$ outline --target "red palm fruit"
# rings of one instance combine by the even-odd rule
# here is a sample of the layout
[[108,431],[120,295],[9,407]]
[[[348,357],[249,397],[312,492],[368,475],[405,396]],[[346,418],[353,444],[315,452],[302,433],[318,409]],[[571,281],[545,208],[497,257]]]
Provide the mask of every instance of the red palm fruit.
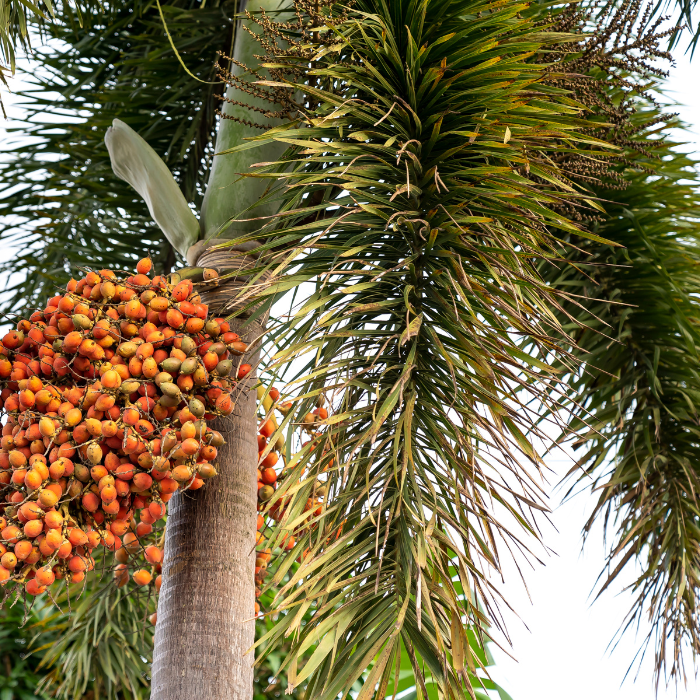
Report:
[[183,280],[174,287],[172,291],[172,298],[179,302],[185,301],[189,297],[193,290],[193,283],[189,280]]
[[183,425],[180,431],[181,437],[183,439],[191,439],[196,436],[197,432],[194,422],[190,421],[186,421]]
[[144,586],[149,584],[152,580],[152,576],[150,572],[144,569],[136,571],[133,575],[133,581],[139,586]]
[[174,479],[170,477],[166,477],[159,482],[161,494],[171,494],[178,490],[178,483]]
[[258,429],[259,434],[266,438],[270,438],[275,431],[275,425],[272,419],[268,419],[268,420],[261,424]]
[[109,526],[111,531],[115,536],[120,537],[129,531],[129,522],[123,519],[115,519]]
[[114,578],[116,586],[120,588],[127,584],[129,580],[129,573],[126,564],[118,564],[114,571]]
[[35,579],[40,585],[45,586],[49,586],[55,581],[55,576],[51,567],[49,566],[43,566],[37,570],[36,574]]
[[[120,507],[118,499],[113,501],[109,503],[102,502],[102,512],[98,511],[93,516],[97,523],[97,519],[103,514],[102,513],[110,515],[116,515],[119,511]],[[102,520],[99,521],[102,522]]]
[[148,524],[152,524],[157,520],[151,513],[149,509],[150,505],[149,508],[144,508],[140,511],[139,516],[140,522]]
[[57,556],[62,559],[66,559],[71,555],[72,551],[72,546],[68,539],[64,539],[59,547],[57,551]]
[[102,460],[103,454],[102,448],[97,444],[93,443],[87,446],[86,455],[88,462],[94,465],[98,465]]
[[202,361],[206,370],[210,373],[216,367],[219,362],[219,357],[216,353],[209,351],[203,355]]
[[190,490],[196,490],[204,486],[204,480],[199,477],[200,476],[195,476],[192,480],[186,487]]
[[25,523],[24,528],[23,528],[25,536],[30,539],[33,539],[39,536],[43,531],[44,527],[42,521],[38,520],[32,520]]
[[[58,433],[58,429],[54,422],[51,418],[47,417],[42,417],[40,420],[38,425],[41,436],[51,438]],[[20,396],[20,402],[21,400],[21,394]]]
[[261,461],[261,466],[265,468],[273,467],[277,464],[279,457],[276,452],[271,452]]
[[59,549],[63,543],[63,538],[61,534],[60,530],[54,529],[50,529],[46,534],[44,540],[45,544],[53,551]]
[[122,419],[125,424],[133,426],[137,424],[140,418],[138,410],[134,408],[128,408],[124,410],[122,415]]
[[74,555],[69,559],[68,563],[68,567],[72,573],[77,573],[84,572],[87,568],[87,563],[84,557]]
[[92,530],[87,533],[88,539],[88,548],[93,549],[101,544],[102,540],[101,536],[99,532],[95,530]]
[[86,533],[82,529],[75,527],[68,529],[68,540],[72,546],[83,546],[88,542]]
[[153,482],[153,478],[148,474],[143,472],[139,472],[134,474],[132,483],[135,491],[140,493],[149,489]]
[[58,304],[58,310],[65,314],[70,314],[75,306],[75,302],[73,300],[69,295],[64,295],[61,299]]
[[118,425],[115,421],[111,420],[103,420],[101,423],[101,432],[102,436],[106,438],[110,438],[116,436],[119,430]]
[[115,389],[121,386],[122,379],[119,373],[115,369],[110,369],[104,373],[101,377],[101,381],[102,385],[105,389]]
[[162,562],[163,558],[163,554],[160,548],[156,546],[152,545],[145,548],[144,554],[147,561],[152,565],[156,565]]
[[90,475],[93,480],[98,483],[105,477],[109,475],[108,469],[101,464],[97,464],[90,469]]
[[276,401],[280,398],[280,394],[279,390],[274,387],[271,387],[269,391],[269,395],[272,400]]
[[158,503],[154,501],[148,504],[148,511],[154,520],[158,520],[165,515],[165,507],[162,503]]
[[143,437],[147,437],[153,434],[154,428],[153,424],[151,422],[144,419],[140,419],[137,423],[135,427],[136,433]]
[[31,543],[27,540],[23,540],[16,543],[14,549],[14,553],[18,560],[24,561],[28,558],[31,553],[32,547]]
[[237,373],[237,378],[240,380],[247,376],[252,370],[252,366],[248,364],[243,364],[239,366]]
[[42,454],[32,454],[29,460],[29,464],[32,468],[37,470],[41,475],[45,479],[49,477],[49,472],[46,455]]
[[106,300],[111,300],[116,294],[116,286],[113,282],[109,281],[103,281],[99,286],[99,291],[102,298]]
[[46,513],[43,519],[46,526],[50,529],[56,529],[61,527],[64,519],[61,513],[55,510],[51,510]]
[[152,310],[156,312],[163,312],[168,310],[169,303],[167,298],[162,296],[156,296],[150,300],[149,305]]
[[206,480],[215,476],[218,474],[214,466],[206,462],[201,462],[197,464],[197,471],[199,478]]
[[118,498],[123,498],[129,495],[130,489],[129,482],[119,479],[115,483],[115,488],[117,492]]
[[81,410],[77,408],[71,408],[65,413],[64,420],[64,425],[69,428],[73,428],[78,425],[81,421],[83,416]]
[[133,532],[127,532],[123,538],[123,546],[129,553],[133,554],[140,549],[140,544],[138,536]]
[[32,578],[25,583],[25,590],[28,595],[32,596],[36,596],[41,594],[46,591],[46,587],[41,585],[36,578]]
[[197,453],[200,447],[200,443],[196,439],[192,438],[184,439],[181,446],[182,451],[187,455],[191,456]]
[[141,522],[137,525],[136,529],[136,533],[138,537],[144,537],[150,534],[154,530],[151,524]]
[[120,463],[119,457],[113,452],[110,452],[105,455],[104,465],[108,472],[113,472],[119,467]]
[[275,469],[271,467],[267,467],[262,472],[262,482],[267,485],[271,485],[275,483],[277,479],[277,475]]
[[45,516],[45,512],[38,503],[29,501],[25,503],[20,507],[19,512],[29,521],[35,520],[39,520]]
[[96,511],[100,506],[100,500],[97,495],[90,491],[84,494],[81,501],[82,507],[86,510],[92,513]]
[[[40,554],[45,558],[50,558],[55,551],[52,547],[47,541],[46,536],[42,535],[35,540],[38,547]],[[54,533],[57,531],[49,531]]]
[[117,467],[114,473],[115,477],[119,480],[127,481],[132,479],[135,473],[135,466],[127,463],[126,464],[122,464]]
[[182,312],[175,308],[171,308],[167,310],[166,317],[166,323],[171,327],[175,329],[180,329],[185,323],[185,319]]
[[238,356],[242,356],[247,350],[247,344],[239,340],[227,343],[227,348],[233,355]]
[[98,398],[94,406],[96,410],[103,413],[107,411],[112,408],[115,404],[115,397],[107,394],[101,394]]
[[32,469],[26,473],[24,480],[24,484],[29,491],[33,491],[41,487],[43,480],[39,471]]
[[17,558],[13,552],[5,552],[0,559],[0,564],[6,569],[11,571],[16,567],[17,563]]
[[172,471],[172,476],[176,481],[181,482],[185,482],[190,480],[192,476],[192,472],[190,468],[186,465],[180,465],[175,467]]
[[9,525],[4,528],[0,533],[3,541],[13,543],[17,543],[18,537],[22,534],[19,528],[13,525]]
[[188,318],[185,324],[185,329],[187,333],[193,335],[199,333],[204,327],[204,320],[196,317]]
[[152,267],[152,262],[150,258],[143,258],[138,261],[136,268],[137,272],[141,275],[147,275],[151,271]]
[[109,504],[115,501],[117,497],[117,492],[115,486],[111,485],[108,485],[101,489],[100,493],[100,497],[104,504]]
[[145,309],[138,298],[133,298],[127,302],[124,307],[124,314],[127,318],[135,320],[139,318],[142,307],[145,311]]
[[[58,503],[59,499],[59,495],[56,494],[53,489],[49,489],[48,487],[41,490],[39,494],[39,501],[42,506],[46,508],[52,508]],[[47,485],[51,487],[51,484]]]
[[233,404],[232,399],[230,395],[226,393],[222,393],[216,400],[216,410],[224,415],[228,415],[232,412],[233,408]]
[[50,478],[54,480],[58,480],[63,477],[66,471],[66,460],[60,459],[53,462],[49,468],[49,472]]
[[[101,436],[101,421],[95,418],[87,418],[84,423],[86,429],[90,436],[97,437]],[[75,430],[74,432],[74,439],[75,437]]]

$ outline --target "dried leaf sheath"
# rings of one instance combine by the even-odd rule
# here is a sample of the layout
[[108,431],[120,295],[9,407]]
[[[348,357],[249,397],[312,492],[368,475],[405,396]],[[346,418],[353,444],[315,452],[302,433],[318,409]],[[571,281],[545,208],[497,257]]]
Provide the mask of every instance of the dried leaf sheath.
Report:
[[[280,216],[255,235],[269,235],[267,269],[275,274],[268,294],[272,301],[292,289],[302,298],[272,332],[279,351],[267,369],[286,373],[294,403],[280,430],[299,424],[321,393],[333,407],[325,428],[296,457],[273,505],[281,517],[277,540],[306,520],[318,524],[279,568],[271,584],[280,582],[300,551],[303,563],[277,597],[284,614],[261,644],[289,635],[294,645],[280,672],[295,668],[293,684],[308,682],[307,697],[330,699],[346,692],[374,661],[367,698],[393,674],[390,661],[401,646],[410,656],[419,687],[430,676],[448,697],[466,697],[478,683],[462,626],[466,623],[484,631],[489,621],[500,622],[490,574],[499,570],[502,551],[524,548],[521,539],[536,535],[532,513],[545,509],[538,474],[540,461],[529,441],[536,433],[534,409],[519,402],[514,388],[526,385],[533,396],[549,400],[543,386],[557,381],[552,367],[521,352],[521,339],[530,338],[544,351],[555,350],[563,331],[555,317],[560,294],[542,282],[535,267],[560,247],[550,230],[578,231],[551,207],[575,194],[543,154],[582,141],[576,110],[539,82],[544,72],[529,60],[547,38],[520,14],[522,4],[458,2],[362,3],[335,32],[341,43],[325,43],[313,63],[310,84],[290,87],[308,94],[307,117],[254,139],[251,145],[273,138],[290,146],[283,162],[261,165],[257,175],[283,179],[288,184]],[[319,472],[328,477],[328,508],[319,515],[303,510]],[[305,665],[295,663],[315,642],[319,644]],[[312,622],[300,625],[311,605],[317,606]]]

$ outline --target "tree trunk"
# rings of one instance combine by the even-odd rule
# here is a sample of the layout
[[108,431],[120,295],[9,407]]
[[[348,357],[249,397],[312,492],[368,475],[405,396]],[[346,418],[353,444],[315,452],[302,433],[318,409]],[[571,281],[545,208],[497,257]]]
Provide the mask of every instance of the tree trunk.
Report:
[[[253,653],[245,655],[254,642],[254,578],[257,490],[257,442],[255,376],[253,372],[245,382],[239,382],[234,412],[211,425],[222,433],[227,443],[218,453],[218,475],[197,491],[176,494],[170,502],[166,533],[162,586],[160,591],[153,660],[151,700],[251,700],[253,695]],[[204,251],[213,244],[212,238],[233,238],[260,227],[260,222],[236,223],[226,227],[231,218],[260,199],[267,184],[259,179],[239,177],[253,163],[277,158],[283,147],[253,149],[229,156],[215,157],[201,214],[201,241],[187,253],[190,264],[217,267],[223,252]],[[238,145],[245,137],[261,132],[229,119],[222,119],[217,137],[216,152]],[[235,57],[250,66],[257,65],[253,55],[263,51],[240,26],[236,34]],[[247,342],[260,339],[263,326],[233,318],[231,328]],[[250,10],[273,10],[290,5],[289,0],[252,0]],[[260,115],[238,105],[225,104],[224,112],[254,122]],[[233,100],[253,102],[249,95],[229,87],[226,96]],[[219,267],[255,264],[253,255]],[[244,277],[226,287],[231,302]],[[243,359],[255,368],[259,359],[259,349]],[[266,208],[242,218],[274,213]],[[216,294],[217,306],[222,302],[221,287]]]
[[[196,492],[176,493],[170,503],[167,525],[162,587],[160,592],[152,672],[151,700],[251,700],[253,689],[253,654],[244,655],[254,642],[254,574],[257,490],[256,394],[251,388],[255,380],[240,383],[234,411],[229,417],[217,419],[211,426],[223,433],[226,443],[219,452],[219,474]],[[244,334],[248,337],[262,329],[251,324]],[[234,322],[231,329],[242,334]],[[252,365],[257,358],[247,358]]]

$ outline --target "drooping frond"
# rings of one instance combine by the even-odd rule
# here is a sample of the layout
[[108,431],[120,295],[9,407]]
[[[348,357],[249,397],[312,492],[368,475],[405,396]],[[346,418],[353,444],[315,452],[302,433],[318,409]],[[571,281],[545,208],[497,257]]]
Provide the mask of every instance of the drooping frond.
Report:
[[[524,4],[465,0],[358,4],[348,20],[317,42],[307,83],[288,87],[308,96],[305,118],[251,140],[250,148],[273,138],[291,147],[281,163],[261,164],[256,175],[282,179],[288,188],[269,194],[280,201],[284,212],[250,237],[269,236],[260,264],[273,279],[250,288],[274,300],[294,290],[274,308],[277,351],[266,371],[285,375],[289,405],[280,432],[304,422],[312,435],[293,460],[292,439],[287,439],[287,474],[270,508],[279,525],[270,546],[293,530],[300,538],[269,584],[281,582],[300,551],[301,565],[276,598],[283,615],[260,644],[268,650],[288,635],[293,645],[282,667],[291,686],[308,682],[307,698],[330,699],[345,694],[370,666],[360,698],[389,695],[401,653],[408,653],[419,689],[433,681],[446,697],[463,697],[479,684],[465,626],[486,637],[487,620],[500,624],[492,575],[512,550],[524,550],[537,534],[533,513],[545,509],[538,476],[541,463],[530,441],[537,435],[535,409],[518,398],[516,388],[526,386],[533,397],[548,401],[543,386],[557,382],[551,367],[521,352],[524,337],[553,352],[564,330],[554,318],[560,295],[541,280],[535,267],[560,247],[552,230],[578,231],[552,207],[577,194],[559,178],[553,157],[573,149],[602,152],[601,143],[578,133],[577,107],[543,82],[546,72],[529,59],[549,38],[527,18]],[[321,487],[327,495],[326,509],[305,509],[307,499]],[[307,414],[322,396],[330,416],[318,422]],[[294,60],[293,51],[268,58],[271,66]],[[305,664],[296,661],[315,643],[319,645]],[[312,523],[311,531],[298,532],[302,523]]]
[[[561,268],[543,263],[541,272],[552,286],[569,290],[582,304],[565,303],[557,318],[573,333],[577,347],[570,349],[580,362],[580,370],[567,376],[565,364],[557,364],[567,385],[572,414],[567,430],[583,453],[570,474],[577,477],[577,488],[590,486],[599,499],[586,527],[586,533],[599,517],[615,532],[601,591],[611,585],[630,561],[639,566],[640,574],[632,587],[637,597],[620,631],[633,628],[645,616],[651,621],[650,633],[641,646],[655,645],[657,682],[667,669],[672,679],[684,676],[682,650],[689,650],[695,656],[700,648],[696,607],[700,547],[697,490],[698,426],[697,406],[700,374],[698,311],[699,216],[696,163],[675,150],[675,144],[662,132],[678,123],[656,100],[652,91],[666,67],[655,60],[670,57],[659,47],[668,32],[636,22],[642,7],[631,2],[621,8],[610,8],[592,35],[556,48],[578,77],[569,84],[572,96],[586,105],[591,126],[585,130],[613,144],[619,149],[613,158],[592,161],[569,155],[559,162],[562,170],[601,200],[605,214],[581,210],[578,216],[592,232],[617,244],[613,246],[573,237],[567,239],[577,252],[569,254],[574,265]],[[576,9],[559,16],[559,28],[568,31],[586,18]]]
[[146,700],[150,695],[149,672],[153,643],[153,628],[147,617],[156,609],[154,597],[150,593],[117,588],[107,572],[107,583],[95,571],[85,591],[81,586],[72,586],[70,603],[66,592],[57,599],[62,611],[58,613],[52,603],[47,601],[49,608],[29,629],[36,635],[30,647],[35,658],[42,658],[36,670],[45,674],[36,691],[61,700],[72,700],[91,697],[101,697],[107,700]]
[[[646,164],[653,172],[625,171],[626,189],[613,191],[597,188],[600,195],[615,201],[606,204],[607,218],[592,228],[599,234],[625,247],[585,246],[579,267],[551,272],[551,282],[600,301],[588,309],[594,318],[576,339],[586,368],[571,380],[571,400],[575,415],[570,428],[579,433],[581,484],[598,492],[598,501],[585,530],[601,517],[615,532],[601,591],[611,585],[629,561],[642,565],[632,588],[637,596],[623,628],[632,628],[645,616],[651,621],[651,630],[641,649],[651,642],[655,646],[657,677],[667,668],[671,678],[685,675],[682,650],[700,651],[697,604],[700,587],[700,504],[698,500],[700,445],[698,406],[700,399],[700,337],[698,295],[700,291],[700,211],[694,162],[674,150],[672,141],[650,139],[647,145],[660,160]],[[582,321],[582,312],[570,311]]]

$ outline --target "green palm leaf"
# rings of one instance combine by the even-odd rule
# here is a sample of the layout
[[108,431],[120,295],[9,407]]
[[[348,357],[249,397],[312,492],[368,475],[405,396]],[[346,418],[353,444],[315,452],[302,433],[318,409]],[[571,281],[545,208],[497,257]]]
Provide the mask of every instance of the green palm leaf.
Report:
[[[553,228],[586,235],[553,210],[553,205],[579,197],[552,165],[553,152],[601,151],[601,142],[579,132],[578,108],[543,83],[544,70],[528,60],[548,39],[516,3],[407,1],[361,4],[311,58],[310,84],[289,86],[307,94],[313,109],[304,119],[264,133],[252,146],[276,140],[290,147],[282,162],[261,165],[257,175],[284,179],[288,190],[267,195],[280,202],[283,214],[248,237],[269,236],[260,270],[273,276],[256,287],[273,302],[294,290],[286,315],[277,314],[273,334],[279,351],[266,365],[270,374],[283,373],[294,403],[279,430],[294,429],[323,394],[333,413],[293,459],[293,439],[287,440],[288,474],[272,507],[281,519],[272,543],[305,523],[313,524],[278,569],[270,585],[280,584],[300,550],[301,566],[280,589],[277,608],[285,613],[261,641],[264,655],[287,636],[293,645],[282,667],[290,686],[308,682],[307,696],[325,700],[346,695],[369,667],[360,699],[387,694],[403,652],[408,655],[422,697],[432,681],[446,698],[473,694],[480,660],[471,651],[464,624],[474,628],[482,646],[489,620],[499,626],[498,595],[487,572],[500,569],[501,550],[526,550],[521,537],[537,536],[532,513],[546,509],[536,475],[542,463],[530,442],[536,435],[537,410],[519,401],[515,388],[523,385],[545,402],[544,386],[557,381],[554,368],[521,352],[519,341],[525,336],[545,351],[557,349],[563,329],[554,316],[560,294],[541,280],[535,266],[559,249]],[[319,479],[326,482],[329,506],[320,515],[304,508]],[[503,523],[494,516],[494,503],[504,515]]]

